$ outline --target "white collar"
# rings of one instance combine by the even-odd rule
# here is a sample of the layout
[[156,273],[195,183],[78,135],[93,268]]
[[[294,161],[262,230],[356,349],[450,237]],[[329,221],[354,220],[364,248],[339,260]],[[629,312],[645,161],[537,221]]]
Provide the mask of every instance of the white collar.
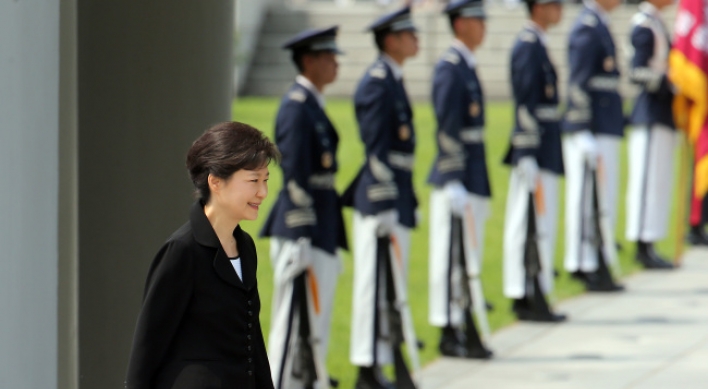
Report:
[[594,0],[584,0],[584,5],[595,12],[600,18],[602,23],[606,25],[609,25],[609,16],[607,12]]
[[474,68],[476,65],[476,59],[473,52],[461,41],[459,39],[455,39],[452,44],[452,47],[459,51],[462,55],[469,68]]
[[646,1],[643,1],[639,6],[639,10],[655,17],[659,17],[659,10],[652,4]]
[[381,53],[381,58],[391,69],[393,74],[396,81],[400,81],[402,79],[403,75],[403,71],[400,65],[387,54],[385,53]]
[[526,27],[534,31],[538,35],[540,40],[543,45],[543,46],[547,46],[547,33],[535,22],[531,20],[529,20]]
[[324,109],[325,104],[324,99],[322,95],[310,80],[301,74],[296,76],[296,82],[311,92],[315,97],[320,107]]

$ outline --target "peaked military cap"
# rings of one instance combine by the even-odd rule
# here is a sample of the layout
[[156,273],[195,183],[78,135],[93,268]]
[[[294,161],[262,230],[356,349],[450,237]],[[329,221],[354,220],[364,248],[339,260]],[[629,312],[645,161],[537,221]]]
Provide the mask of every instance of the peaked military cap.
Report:
[[544,4],[559,3],[563,3],[563,0],[525,0],[523,1],[529,5],[529,6],[533,6],[535,4]]
[[385,15],[384,15],[371,24],[367,29],[375,33],[407,31],[417,31],[416,27],[415,27],[411,18],[411,10],[409,5],[399,10]]
[[298,50],[310,52],[321,51],[330,51],[340,54],[344,54],[338,47],[336,43],[336,37],[338,30],[338,26],[331,26],[333,27],[318,29],[312,29],[301,32],[296,35],[283,44],[282,48],[295,51]]
[[453,0],[445,7],[444,12],[445,13],[452,16],[456,16],[485,19],[486,15],[484,8],[484,0]]

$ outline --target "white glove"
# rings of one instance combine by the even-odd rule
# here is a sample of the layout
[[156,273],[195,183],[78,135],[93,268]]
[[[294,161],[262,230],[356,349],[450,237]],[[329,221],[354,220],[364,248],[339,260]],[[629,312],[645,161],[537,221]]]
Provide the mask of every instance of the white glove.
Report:
[[454,180],[456,181],[451,181],[445,184],[444,189],[450,203],[450,207],[452,214],[459,217],[463,217],[468,200],[468,194],[466,189],[460,181]]
[[587,163],[591,169],[595,168],[597,164],[597,155],[598,157],[597,143],[594,136],[588,131],[579,131],[575,136],[576,141],[576,145],[578,149],[583,155]]
[[534,192],[536,188],[538,178],[539,170],[537,162],[535,158],[531,156],[526,156],[519,159],[517,164],[517,168],[522,180],[525,184],[529,192]]
[[308,238],[302,238],[298,239],[292,247],[286,261],[281,261],[281,269],[275,273],[280,275],[285,280],[290,280],[298,276],[312,264],[312,241]]
[[381,212],[376,215],[377,223],[377,228],[376,233],[378,237],[382,237],[389,236],[393,231],[395,226],[398,222],[399,218],[398,211],[394,209],[390,209]]

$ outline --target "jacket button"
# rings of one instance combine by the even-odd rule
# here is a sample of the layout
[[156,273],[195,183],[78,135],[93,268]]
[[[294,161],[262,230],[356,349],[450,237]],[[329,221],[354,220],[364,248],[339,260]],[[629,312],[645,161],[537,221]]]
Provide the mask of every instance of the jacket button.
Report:
[[251,335],[249,335],[251,334],[247,335],[247,339],[250,340],[251,340]]
[[247,346],[247,350],[250,351],[252,350],[252,348],[249,344],[249,346]]
[[252,328],[252,323],[248,323],[248,327],[249,329]]
[[247,303],[250,307],[252,305],[252,301],[250,300],[248,300]]
[[248,358],[248,363],[252,363],[252,358]]
[[253,375],[253,372],[250,370],[248,370],[248,375],[251,376]]
[[253,314],[253,312],[249,310],[248,313],[249,316],[252,316]]

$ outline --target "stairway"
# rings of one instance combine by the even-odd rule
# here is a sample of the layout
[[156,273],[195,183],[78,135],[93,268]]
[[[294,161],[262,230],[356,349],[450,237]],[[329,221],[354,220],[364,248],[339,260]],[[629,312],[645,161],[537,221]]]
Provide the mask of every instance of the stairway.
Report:
[[[340,46],[346,54],[339,57],[340,64],[338,80],[324,91],[327,96],[348,98],[352,96],[358,81],[367,67],[375,58],[377,54],[371,33],[365,31],[366,26],[385,11],[372,4],[358,4],[342,7],[329,4],[311,4],[294,7],[281,7],[270,9],[263,26],[242,95],[269,96],[280,96],[286,91],[297,73],[288,52],[280,48],[281,44],[294,34],[307,28],[324,27],[337,24],[341,27],[338,40]],[[510,98],[509,71],[510,50],[517,34],[525,22],[527,12],[524,5],[509,10],[505,5],[490,4],[487,8],[487,34],[483,45],[477,50],[478,70],[487,98],[491,100],[506,100]],[[407,90],[413,100],[429,100],[432,72],[439,56],[450,44],[452,37],[447,17],[436,11],[422,10],[414,13],[414,20],[419,29],[420,49],[418,56],[406,63],[404,68]],[[565,84],[567,77],[566,53],[567,35],[582,6],[575,4],[567,4],[560,24],[549,31],[550,54],[559,72],[561,94],[565,93]],[[611,26],[618,49],[618,60],[621,71],[626,68],[631,47],[628,40],[631,16],[636,12],[636,5],[621,5],[611,16]],[[621,91],[626,96],[632,96],[634,89],[623,76]],[[668,25],[673,25],[674,6],[665,16]]]

